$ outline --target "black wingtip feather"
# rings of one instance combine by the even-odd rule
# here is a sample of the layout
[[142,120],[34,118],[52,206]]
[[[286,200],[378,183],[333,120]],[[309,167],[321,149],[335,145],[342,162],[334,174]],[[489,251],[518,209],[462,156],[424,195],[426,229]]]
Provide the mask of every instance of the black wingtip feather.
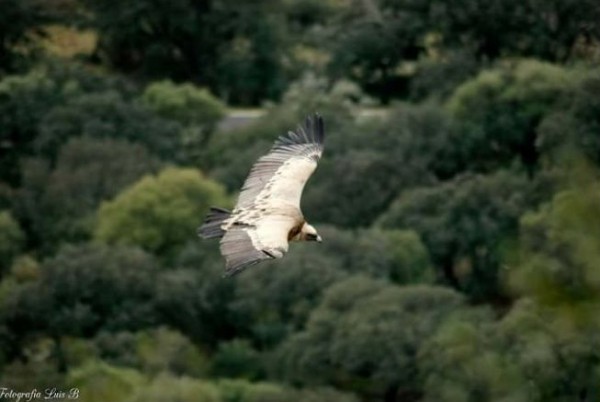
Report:
[[305,131],[304,129],[305,138],[311,143],[323,144],[324,138],[324,126],[322,117],[318,113],[314,113],[312,116],[308,116],[305,120],[304,125]]
[[318,113],[314,113],[306,118],[303,123],[299,125],[295,131],[290,131],[285,135],[280,136],[276,142],[274,147],[299,144],[317,144],[322,147],[324,140],[324,125],[322,117]]
[[324,141],[324,123],[322,117],[317,113],[315,113],[316,125],[316,130],[318,143],[322,144]]

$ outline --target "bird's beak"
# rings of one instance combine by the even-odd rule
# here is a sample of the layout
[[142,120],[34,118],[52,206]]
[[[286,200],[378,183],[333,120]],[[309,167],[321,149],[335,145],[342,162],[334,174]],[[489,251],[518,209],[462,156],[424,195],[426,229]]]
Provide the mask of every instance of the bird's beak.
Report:
[[316,240],[316,241],[320,243],[321,241],[322,243],[322,239],[321,236],[317,235]]

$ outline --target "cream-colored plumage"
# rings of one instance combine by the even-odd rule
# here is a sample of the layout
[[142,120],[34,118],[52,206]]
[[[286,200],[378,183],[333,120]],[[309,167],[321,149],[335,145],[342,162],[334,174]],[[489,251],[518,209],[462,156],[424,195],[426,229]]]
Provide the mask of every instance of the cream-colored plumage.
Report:
[[305,184],[314,171],[322,154],[324,134],[322,118],[316,115],[306,119],[303,125],[299,126],[297,130],[279,138],[275,143],[270,152],[259,159],[252,168],[250,173],[243,186],[234,209],[231,213],[218,208],[213,208],[198,233],[205,238],[222,237],[220,249],[226,260],[226,275],[233,275],[246,267],[267,259],[280,258],[288,251],[288,241],[293,240],[321,240],[314,228],[306,223],[300,208],[301,195]]

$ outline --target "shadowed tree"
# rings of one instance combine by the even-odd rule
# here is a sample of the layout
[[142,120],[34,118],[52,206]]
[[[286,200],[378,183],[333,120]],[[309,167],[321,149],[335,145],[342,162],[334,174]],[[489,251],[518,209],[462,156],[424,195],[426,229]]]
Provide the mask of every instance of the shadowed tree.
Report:
[[55,345],[54,352],[59,370],[65,371],[66,363],[62,342],[64,336],[90,337],[102,330],[116,331],[121,330],[135,330],[156,324],[156,314],[154,308],[156,264],[152,257],[138,249],[85,245],[77,247],[68,247],[64,249],[53,258],[44,262],[38,279],[27,282],[13,289],[4,300],[0,312],[1,321],[11,328],[12,341],[16,347],[30,336],[44,334],[52,339]]
[[[44,153],[44,147],[40,148],[39,137],[44,128],[40,124],[52,110],[63,107],[68,100],[93,92],[117,91],[127,98],[131,97],[133,85],[121,78],[94,72],[74,64],[51,62],[38,66],[27,74],[6,77],[0,81],[0,124],[3,128],[0,134],[1,149],[0,156],[0,179],[14,185],[18,185],[20,180],[19,159],[35,155],[55,159],[57,148],[64,140],[64,132],[58,132],[59,139],[46,138],[42,143],[55,141],[48,154]],[[83,134],[78,128],[75,133],[71,132],[70,135],[79,136]],[[91,119],[92,111],[86,111],[86,118]]]
[[230,308],[238,318],[237,322],[240,327],[248,331],[253,340],[261,347],[271,347],[283,340],[286,336],[302,327],[311,311],[319,302],[323,291],[330,285],[346,276],[335,256],[311,251],[311,244],[294,244],[284,263],[272,262],[253,268],[239,278],[234,296],[231,301]]
[[27,65],[27,62],[35,48],[35,40],[44,34],[43,28],[44,24],[48,24],[51,20],[48,7],[45,7],[45,2],[38,0],[1,0],[0,5],[2,12],[0,15],[0,76],[7,72],[12,72]]
[[429,2],[410,1],[387,1],[357,0],[344,3],[339,12],[335,14],[329,27],[327,45],[332,55],[328,68],[331,76],[336,77],[345,76],[358,82],[365,91],[379,98],[386,104],[391,98],[407,92],[407,75],[402,73],[402,62],[417,59],[424,49],[422,38],[429,28],[427,18]]
[[19,224],[8,211],[0,211],[0,275],[6,273],[10,267],[14,257],[21,251],[25,241],[25,236]]
[[0,134],[2,150],[0,154],[1,171],[0,176],[2,180],[11,183],[18,183],[19,175],[19,158],[33,154],[33,143],[38,134],[37,125],[44,115],[57,103],[62,101],[62,94],[54,82],[41,72],[32,72],[26,75],[5,77],[0,83],[0,124],[3,128]]
[[573,157],[564,153],[574,153],[575,157],[582,155],[588,158],[597,165],[600,165],[600,74],[596,72],[590,72],[583,77],[573,91],[573,95],[561,100],[559,107],[551,114],[547,115],[538,128],[538,140],[537,145],[540,152],[544,157],[549,167],[562,167],[564,163],[564,158]]
[[48,113],[40,123],[40,134],[35,144],[40,153],[47,155],[52,159],[60,147],[71,138],[75,137],[86,136],[99,139],[113,138],[133,142],[138,142],[146,146],[150,151],[166,160],[178,159],[182,144],[181,132],[183,128],[178,122],[161,118],[144,106],[128,101],[120,94],[116,92],[101,92],[99,93],[85,94],[71,99],[64,105],[56,107]]
[[51,167],[51,163],[38,157],[22,161],[22,185],[16,192],[14,206],[15,214],[23,221],[29,236],[29,243],[44,253],[55,251],[59,245],[65,242],[75,242],[84,241],[90,238],[93,230],[95,213],[101,202],[109,199],[144,175],[158,170],[162,163],[148,152],[143,146],[120,140],[83,138],[70,139],[59,151],[55,164]]
[[278,350],[276,364],[282,366],[284,375],[288,380],[316,384],[324,382],[335,384],[343,389],[350,389],[365,395],[374,395],[386,401],[405,399],[416,400],[422,391],[415,367],[419,347],[448,316],[462,307],[464,302],[460,295],[448,289],[426,286],[410,286],[402,288],[358,277],[354,277],[335,285],[328,290],[321,305],[312,313],[305,330],[290,337]]
[[162,0],[123,1],[116,4],[110,0],[93,1],[83,0],[93,14],[92,23],[99,32],[97,55],[119,70],[152,78],[169,78],[177,81],[188,80],[209,88],[229,103],[242,104],[256,104],[265,99],[276,99],[282,94],[293,70],[287,61],[293,58],[287,39],[287,3],[273,0],[263,0],[245,3],[228,0],[224,1]]
[[534,57],[554,62],[567,60],[577,56],[577,47],[579,43],[591,44],[600,38],[600,31],[596,22],[600,16],[600,11],[594,1],[555,0],[547,1],[538,1],[496,0],[492,1],[468,0],[434,1],[432,3],[431,23],[441,34],[443,46],[470,49],[480,59],[492,59],[517,56]]
[[534,193],[535,186],[521,175],[516,175],[505,171],[501,171],[492,175],[466,175],[440,185],[432,187],[419,188],[402,194],[378,220],[378,225],[385,228],[398,228],[415,230],[420,236],[427,247],[435,265],[441,269],[441,273],[446,282],[463,290],[476,299],[494,300],[504,294],[499,286],[498,273],[503,250],[517,233],[519,217],[539,196]]

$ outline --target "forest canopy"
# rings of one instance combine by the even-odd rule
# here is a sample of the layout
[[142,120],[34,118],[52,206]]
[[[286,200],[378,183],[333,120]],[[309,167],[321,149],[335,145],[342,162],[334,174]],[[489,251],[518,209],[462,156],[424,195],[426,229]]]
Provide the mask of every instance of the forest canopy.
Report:
[[[600,399],[600,12],[597,1],[359,0],[205,0],[60,0],[0,0],[0,387],[16,391],[77,388],[80,402],[194,401],[209,402],[414,402],[593,401]],[[323,116],[326,127],[325,153],[303,194],[302,210],[324,239],[322,244],[292,244],[285,259],[256,266],[233,278],[225,279],[217,242],[200,241],[195,234],[210,206],[231,207],[254,160],[268,151],[273,141],[315,111]]]

